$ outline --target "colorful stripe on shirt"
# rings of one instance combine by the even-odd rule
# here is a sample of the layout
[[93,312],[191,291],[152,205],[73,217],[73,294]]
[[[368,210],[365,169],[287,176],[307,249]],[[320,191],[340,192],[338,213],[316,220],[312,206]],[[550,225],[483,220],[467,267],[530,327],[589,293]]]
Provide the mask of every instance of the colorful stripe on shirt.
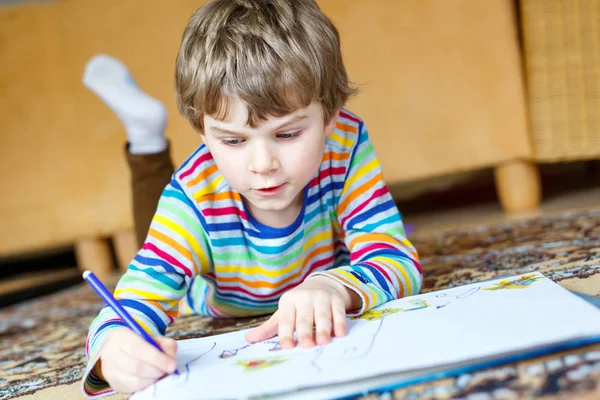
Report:
[[[182,165],[162,194],[146,242],[118,284],[115,295],[146,330],[161,335],[178,314],[194,313],[216,317],[250,316],[274,312],[282,294],[298,285],[310,276],[319,274],[330,276],[358,293],[362,300],[362,309],[352,311],[358,314],[390,300],[418,293],[421,287],[422,275],[416,251],[406,237],[400,215],[384,182],[380,166],[362,120],[346,111],[341,111],[333,133],[328,136],[320,168],[305,190],[302,209],[296,221],[284,228],[268,227],[255,220],[238,194],[225,182],[206,147],[202,146]],[[96,362],[98,352],[115,318],[110,309],[104,309],[92,324],[89,335],[89,373]],[[96,383],[98,378],[88,373],[85,382],[87,394],[105,390]]]

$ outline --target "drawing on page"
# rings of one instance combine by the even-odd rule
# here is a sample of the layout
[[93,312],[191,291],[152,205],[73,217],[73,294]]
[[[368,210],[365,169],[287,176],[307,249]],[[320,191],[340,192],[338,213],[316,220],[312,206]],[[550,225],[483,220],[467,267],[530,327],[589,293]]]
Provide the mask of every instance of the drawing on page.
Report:
[[232,350],[227,349],[223,350],[219,356],[219,358],[224,359],[230,358],[235,356],[237,355],[239,351],[243,350],[252,346],[252,344],[248,344],[241,347],[234,349],[230,349]]
[[212,347],[203,353],[202,353],[186,363],[185,365],[186,371],[188,374],[189,376],[189,369],[191,365],[195,363],[201,358],[211,352],[216,347],[217,343],[215,342],[213,342]]
[[369,344],[366,351],[362,354],[360,356],[364,357],[368,355],[371,350],[372,349],[376,339],[383,326],[384,321],[385,320],[381,319],[379,324],[369,342]]
[[363,341],[359,343],[351,343],[347,344],[342,347],[339,344],[343,342],[331,343],[327,345],[317,347],[315,356],[311,362],[312,367],[316,369],[317,373],[321,373],[325,370],[330,369],[353,360],[366,357],[371,352],[377,337],[383,326],[385,320],[381,317],[376,324],[370,324],[368,327],[371,336],[366,335]]
[[276,351],[280,351],[281,349],[280,343],[277,339],[277,341],[269,342],[267,343],[273,343],[273,347],[268,350],[271,352]]
[[[597,315],[597,310],[588,307],[577,309],[577,304],[565,303],[571,296],[549,279],[542,279],[536,274],[525,279],[505,277],[491,281],[424,294],[413,298],[424,299],[427,310],[412,313],[394,312],[382,313],[378,319],[347,320],[348,334],[345,338],[333,338],[329,344],[308,349],[299,348],[277,351],[275,343],[243,348],[246,344],[244,331],[232,335],[198,339],[184,344],[178,353],[178,365],[182,374],[190,372],[189,381],[184,385],[175,385],[175,376],[159,382],[158,391],[161,395],[153,398],[151,389],[135,395],[135,400],[186,399],[202,397],[208,399],[269,397],[288,392],[311,398],[325,398],[307,392],[303,393],[297,388],[310,388],[339,398],[360,379],[370,379],[406,371],[409,379],[431,376],[432,371],[444,372],[457,364],[476,365],[485,360],[529,350],[533,346],[544,348],[547,344],[580,339],[583,331],[590,335],[598,335]],[[573,323],[560,328],[564,335],[556,335],[555,322],[547,320],[547,308],[556,311],[557,315],[570,317],[570,313],[580,313],[581,318],[572,318]],[[513,316],[512,324],[520,327],[519,335],[503,334],[512,328],[506,326],[506,318],[496,318],[489,310],[497,310],[501,316]],[[407,298],[384,305],[378,308],[419,308]],[[214,340],[218,345],[208,354],[196,361],[185,371],[184,365],[213,345]],[[484,288],[506,287],[516,283],[531,289],[485,291]],[[526,313],[521,312],[523,295],[531,293],[531,302]],[[227,348],[234,356],[225,360],[218,357]],[[240,385],[222,384],[227,377],[236,381]],[[435,308],[450,302],[443,310]],[[440,332],[440,325],[449,327]],[[491,336],[495,340],[480,340]]]
[[[191,374],[190,367],[199,360],[203,357],[211,352],[216,347],[217,343],[213,342],[212,346],[204,352],[198,355],[189,361],[185,363],[184,371],[179,370],[179,374],[173,374],[166,378],[171,384],[180,385],[184,385],[188,383]],[[159,383],[165,381],[163,380],[153,383],[153,397],[159,397],[158,389]]]
[[317,372],[320,373],[323,371],[318,363],[318,361],[321,356],[323,352],[323,346],[318,346],[316,350],[316,354],[315,356],[311,361],[311,366],[316,369]]
[[369,321],[379,320],[393,314],[401,312],[415,311],[429,307],[429,304],[425,300],[419,299],[414,299],[409,301],[412,307],[408,308],[403,308],[395,307],[376,309],[369,310],[361,315],[360,316],[350,317],[354,320],[363,319]]
[[372,310],[368,310],[368,311],[359,316],[354,317],[350,318],[354,320],[363,319],[369,321],[379,320],[386,317],[386,316],[394,314],[399,312],[406,311],[401,308],[384,308],[382,309]]
[[265,358],[261,358],[249,360],[243,360],[237,361],[234,365],[238,366],[242,366],[246,372],[259,370],[271,367],[288,361],[288,359],[277,356],[278,357]]
[[440,293],[436,295],[436,299],[442,299],[442,303],[435,305],[435,309],[439,309],[443,308],[447,306],[456,300],[462,300],[470,297],[476,293],[482,288],[477,286],[468,289],[465,291],[459,292],[457,295],[455,290],[451,293]]
[[276,351],[281,350],[279,340],[268,340],[263,342],[253,343],[247,344],[237,348],[231,349],[227,349],[223,350],[219,356],[219,358],[224,359],[231,358],[237,355],[243,350],[261,345],[269,345],[272,347],[267,351]]
[[482,290],[495,291],[505,289],[522,289],[530,287],[533,283],[543,278],[542,277],[534,274],[530,274],[519,277],[515,279],[506,279],[494,284],[493,286],[484,289]]

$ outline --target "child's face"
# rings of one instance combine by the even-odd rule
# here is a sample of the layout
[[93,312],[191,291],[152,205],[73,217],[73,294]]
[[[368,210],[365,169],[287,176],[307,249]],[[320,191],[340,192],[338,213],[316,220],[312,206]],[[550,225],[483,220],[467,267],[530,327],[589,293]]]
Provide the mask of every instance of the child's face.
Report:
[[322,106],[316,102],[283,117],[270,117],[255,128],[247,126],[247,109],[243,102],[236,97],[229,102],[228,114],[224,120],[217,120],[207,115],[204,119],[204,133],[203,138],[211,153],[219,170],[229,185],[243,196],[252,215],[262,223],[275,227],[287,226],[296,218],[301,207],[303,189],[315,175],[322,161],[326,136],[333,131],[337,114],[325,125]]

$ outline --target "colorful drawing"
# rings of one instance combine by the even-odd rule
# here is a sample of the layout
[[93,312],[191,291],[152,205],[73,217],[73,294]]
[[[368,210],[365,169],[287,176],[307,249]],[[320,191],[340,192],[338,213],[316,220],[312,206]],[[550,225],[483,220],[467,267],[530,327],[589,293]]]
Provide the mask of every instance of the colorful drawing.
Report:
[[370,310],[364,313],[360,316],[354,317],[351,319],[364,319],[370,321],[378,320],[387,316],[393,314],[404,311],[404,309],[400,308],[383,308],[385,309]]
[[243,367],[245,371],[253,371],[268,368],[287,361],[288,360],[280,357],[274,357],[272,358],[266,358],[250,360],[242,360],[235,363],[235,364]]
[[485,290],[494,291],[504,289],[523,289],[528,287],[538,280],[542,278],[541,276],[530,274],[532,275],[525,275],[519,278],[503,280],[495,284],[491,287],[482,289]]
[[414,299],[409,301],[409,303],[415,307],[407,309],[404,311],[413,311],[426,308],[430,306],[425,300],[421,299]]
[[364,319],[368,321],[372,321],[381,319],[385,317],[396,313],[401,312],[413,311],[429,307],[426,301],[421,299],[415,299],[408,302],[415,307],[409,308],[386,308],[374,310],[370,310],[366,312],[360,316],[350,318],[354,320],[360,319]]

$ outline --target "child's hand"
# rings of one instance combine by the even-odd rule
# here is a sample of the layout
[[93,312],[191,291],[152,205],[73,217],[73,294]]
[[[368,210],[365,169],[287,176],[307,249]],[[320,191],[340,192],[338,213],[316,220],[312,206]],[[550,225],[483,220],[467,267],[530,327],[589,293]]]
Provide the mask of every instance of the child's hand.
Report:
[[122,393],[131,393],[145,388],[164,376],[173,372],[176,368],[175,356],[177,348],[177,344],[175,340],[161,336],[152,336],[157,344],[163,349],[164,353],[154,347],[137,334],[127,328],[119,328],[110,333],[103,347],[101,358],[101,373],[112,389]]
[[279,302],[279,307],[272,317],[260,326],[247,333],[246,340],[252,343],[268,339],[278,334],[281,348],[295,348],[294,331],[296,331],[299,344],[304,348],[315,346],[315,339],[313,333],[313,326],[316,327],[316,343],[320,345],[330,343],[332,332],[339,337],[346,335],[346,310],[350,310],[361,304],[361,299],[356,293],[335,280],[325,276],[313,276],[295,288],[283,294]]

